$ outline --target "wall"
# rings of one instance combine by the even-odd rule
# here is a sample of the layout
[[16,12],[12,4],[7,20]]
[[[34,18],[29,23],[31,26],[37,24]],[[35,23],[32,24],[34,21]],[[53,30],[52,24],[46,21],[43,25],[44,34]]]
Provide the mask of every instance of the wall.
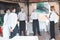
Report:
[[[58,14],[59,14],[59,3],[55,2],[49,2],[50,6],[53,6],[51,5],[55,6],[55,9]],[[29,14],[31,15],[32,12],[35,7],[36,7],[37,3],[31,3],[31,5],[29,5]],[[42,17],[42,20],[48,19],[46,18],[42,15],[40,15],[39,18],[40,21]],[[56,15],[56,19],[59,20],[59,16]]]

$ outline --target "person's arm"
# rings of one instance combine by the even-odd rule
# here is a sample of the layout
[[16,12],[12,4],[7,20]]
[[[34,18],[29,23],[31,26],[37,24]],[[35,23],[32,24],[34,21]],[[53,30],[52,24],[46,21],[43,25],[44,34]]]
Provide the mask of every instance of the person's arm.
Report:
[[49,21],[49,18],[46,14],[45,16]]
[[58,13],[55,12],[54,15],[54,22],[57,23],[59,21],[56,19],[56,15],[59,16]]
[[25,14],[25,21],[27,24],[27,14]]
[[3,24],[2,29],[3,29],[7,19],[7,15],[5,13],[3,20]]
[[4,17],[3,23],[5,24],[7,19],[7,14],[5,14]]
[[12,33],[17,24],[17,18],[18,20],[17,15],[18,14],[14,15],[13,20],[12,18],[11,29]]
[[20,18],[20,13],[18,13],[18,22]]
[[57,16],[60,16],[56,11],[55,12]]
[[52,13],[52,11],[50,11],[48,17],[46,14],[45,17],[49,20],[51,19],[49,19]]
[[34,13],[31,13],[31,17],[30,15],[31,20],[33,20]]

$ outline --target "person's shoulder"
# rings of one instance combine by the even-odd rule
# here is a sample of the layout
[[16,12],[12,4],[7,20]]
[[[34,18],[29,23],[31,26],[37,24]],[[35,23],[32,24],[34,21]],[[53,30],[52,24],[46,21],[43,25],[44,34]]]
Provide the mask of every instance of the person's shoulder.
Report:
[[6,12],[4,16],[8,14]]
[[18,15],[22,13],[20,12],[18,12]]
[[11,11],[10,15],[13,14]]
[[18,12],[19,15],[21,12]]
[[17,15],[17,13],[13,13],[16,15]]
[[8,15],[16,15],[16,13],[11,13]]
[[26,14],[24,11],[22,14]]

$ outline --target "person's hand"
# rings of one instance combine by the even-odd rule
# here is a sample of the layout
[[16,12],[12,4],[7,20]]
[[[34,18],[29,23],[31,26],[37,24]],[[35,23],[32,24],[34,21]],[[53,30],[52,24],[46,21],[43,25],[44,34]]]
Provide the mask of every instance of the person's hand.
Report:
[[10,29],[11,32],[14,32],[12,31],[14,30]]
[[46,14],[45,17],[49,20],[48,16]]

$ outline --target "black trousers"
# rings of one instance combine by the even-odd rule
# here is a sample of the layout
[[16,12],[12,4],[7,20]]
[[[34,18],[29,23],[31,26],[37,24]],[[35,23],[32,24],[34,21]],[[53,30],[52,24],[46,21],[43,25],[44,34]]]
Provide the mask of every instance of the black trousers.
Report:
[[54,21],[50,21],[50,33],[51,39],[54,38],[55,38],[55,32]]
[[13,32],[10,33],[10,38],[13,38],[15,35],[16,37],[16,35],[18,32],[18,25],[16,25],[16,26],[13,31]]
[[37,20],[33,20],[33,31],[35,36],[37,31],[38,35],[40,35],[39,26],[38,18]]
[[19,24],[20,22],[19,26],[20,24],[19,29],[19,34],[21,37],[23,31],[24,36],[26,36],[26,25],[25,21],[20,21]]

